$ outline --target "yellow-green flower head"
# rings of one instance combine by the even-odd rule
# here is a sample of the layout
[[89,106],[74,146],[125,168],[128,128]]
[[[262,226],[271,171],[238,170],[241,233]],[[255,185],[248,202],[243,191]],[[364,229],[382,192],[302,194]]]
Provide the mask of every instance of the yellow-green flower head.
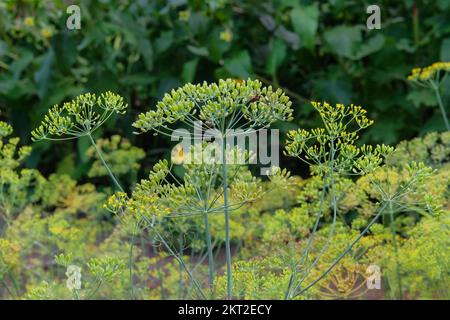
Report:
[[50,38],[53,34],[53,33],[52,29],[48,27],[44,27],[41,31],[41,35],[45,38]]
[[56,105],[50,109],[39,127],[32,131],[32,139],[35,141],[49,139],[63,140],[75,138],[90,134],[100,127],[112,114],[125,114],[127,106],[122,97],[111,92],[105,92],[98,97],[94,94],[87,93],[79,96],[74,100],[64,103],[62,107]]
[[5,137],[9,136],[13,131],[13,128],[8,124],[6,122],[0,121],[0,139],[1,137]]
[[410,81],[425,81],[431,79],[435,76],[441,71],[445,72],[449,72],[450,70],[450,62],[436,62],[431,65],[423,68],[416,68],[412,69],[411,73],[408,77],[409,82]]
[[281,89],[275,89],[270,86],[264,87],[259,80],[244,80],[227,79],[214,83],[187,84],[165,94],[162,100],[158,102],[155,109],[139,115],[138,120],[132,125],[143,133],[152,130],[163,133],[167,126],[176,122],[199,121],[210,124],[212,129],[217,129],[227,120],[229,124],[230,118],[246,120],[252,125],[253,129],[266,127],[278,120],[291,121],[292,117],[291,101]]
[[126,193],[122,192],[117,192],[117,193],[109,197],[107,201],[103,206],[103,207],[111,212],[116,213],[127,205],[127,202],[128,198]]
[[185,21],[185,22],[189,21],[190,15],[190,11],[188,10],[184,10],[179,12],[179,20],[181,21]]
[[226,42],[231,42],[233,37],[233,33],[229,30],[228,29],[223,31],[222,31],[219,36],[221,40],[222,40]]

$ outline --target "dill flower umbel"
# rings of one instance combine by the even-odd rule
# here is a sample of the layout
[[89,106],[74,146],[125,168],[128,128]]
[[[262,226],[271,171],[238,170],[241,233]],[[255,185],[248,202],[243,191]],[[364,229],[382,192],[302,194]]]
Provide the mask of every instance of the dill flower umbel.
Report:
[[412,69],[411,73],[408,77],[409,82],[410,81],[426,81],[434,78],[435,76],[439,76],[439,73],[442,71],[446,72],[450,71],[450,62],[436,62],[431,65],[423,68],[416,68]]
[[179,12],[179,20],[182,21],[186,22],[189,21],[190,15],[190,11],[188,10],[184,10]]

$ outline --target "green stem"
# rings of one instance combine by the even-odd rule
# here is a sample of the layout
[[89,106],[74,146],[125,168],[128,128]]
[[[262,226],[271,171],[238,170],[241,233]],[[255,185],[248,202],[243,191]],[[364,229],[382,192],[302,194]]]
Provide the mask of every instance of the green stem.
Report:
[[180,264],[187,273],[197,291],[202,298],[206,300],[207,299],[200,286],[193,276],[192,274],[187,267],[183,260],[183,257],[179,257],[171,248],[168,244],[160,234],[160,233],[155,230],[155,232],[157,236],[161,242],[166,248],[169,252]]
[[447,131],[450,131],[450,127],[448,119],[446,113],[441,97],[439,90],[439,86],[438,85],[434,85],[433,87],[440,109]]
[[[183,267],[180,262],[179,265],[179,279],[178,284],[179,294],[179,298],[181,301],[183,294],[183,277],[182,273],[183,271]],[[182,234],[180,234],[179,239],[179,245],[180,249],[179,254],[180,257],[183,257],[183,243],[184,243]]]
[[154,231],[156,236],[166,249],[174,258],[174,259],[178,261],[188,275],[198,293],[201,297],[202,299],[206,300],[207,298],[200,286],[199,284],[193,276],[192,273],[186,265],[183,260],[183,257],[179,257],[170,246],[164,238],[153,225],[153,224],[147,217],[143,216],[142,218],[147,222],[149,228]]
[[205,229],[208,254],[209,279],[209,285],[211,293],[212,297],[213,296],[214,288],[214,265],[213,250],[212,246],[210,230],[208,216],[207,212],[205,210],[204,215],[204,217]]
[[335,193],[335,179],[334,174],[335,166],[334,168],[335,154],[335,143],[333,138],[330,144],[330,177],[329,175],[330,181],[329,186],[331,199],[333,210],[333,218],[331,228],[328,234],[327,240],[318,255],[313,262],[307,269],[303,276],[297,285],[295,289],[296,290],[301,286],[306,278],[307,278],[311,271],[317,264],[325,253],[330,243],[335,231],[337,214],[337,201]]
[[396,275],[398,284],[399,296],[399,300],[403,300],[402,280],[401,279],[400,268],[399,257],[398,246],[396,238],[396,230],[394,217],[394,213],[392,203],[393,202],[389,201],[389,205],[390,223],[393,242],[395,259],[396,261]]
[[[86,300],[90,300],[99,290],[103,283],[103,281],[100,277],[100,279],[98,279],[98,281],[97,285],[91,293],[87,295],[87,296]],[[75,290],[76,295],[77,293],[77,298],[79,299],[77,290]]]
[[124,190],[119,182],[114,175],[104,159],[102,153],[96,144],[91,134],[86,135],[88,136],[95,150],[99,157],[99,158],[107,170],[108,173],[111,178],[117,187],[121,192],[124,192]]
[[7,284],[5,280],[2,280],[3,285],[6,290],[9,294],[12,299],[14,299],[15,295],[14,296],[11,290]]
[[[121,192],[124,192],[124,190],[106,162],[103,156],[101,151],[98,147],[95,141],[90,133],[89,132],[88,136],[98,156],[114,183]],[[130,246],[129,257],[129,268],[131,296],[134,300],[136,298],[135,293],[133,274],[132,265],[132,261],[134,241],[135,237],[134,232],[133,234]],[[135,228],[139,227],[136,223]]]
[[387,203],[385,203],[379,210],[375,217],[372,219],[366,227],[354,241],[347,247],[323,273],[317,278],[293,297],[293,298],[299,295],[300,295],[308,290],[327,275],[352,249],[355,244],[367,233],[371,227],[378,219],[381,215],[385,209],[387,205]]
[[229,301],[232,296],[232,285],[231,262],[231,251],[230,247],[229,220],[228,196],[227,174],[226,153],[225,137],[222,142],[222,153],[223,163],[222,167],[223,171],[223,188],[225,216],[225,234],[226,254],[227,276],[227,297]]
[[[323,206],[326,190],[327,183],[325,177],[323,177],[323,184],[322,189],[319,206],[319,211],[317,215],[316,219],[311,235],[308,240],[306,248],[298,265],[301,269],[308,255],[315,237],[318,226],[323,213]],[[294,266],[294,270],[290,277],[289,283],[285,295],[285,300],[290,299],[292,288],[296,280],[295,280],[298,270],[297,266]]]
[[131,297],[133,300],[136,299],[135,288],[134,284],[133,267],[133,250],[135,238],[135,235],[139,226],[139,225],[137,222],[134,227],[134,229],[131,240],[129,254],[129,271],[130,283],[130,287]]

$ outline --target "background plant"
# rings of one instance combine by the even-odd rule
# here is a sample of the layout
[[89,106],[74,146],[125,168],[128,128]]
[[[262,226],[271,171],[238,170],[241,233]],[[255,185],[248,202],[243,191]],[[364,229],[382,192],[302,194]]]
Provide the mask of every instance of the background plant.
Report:
[[[102,162],[88,136],[69,143],[50,143],[46,140],[27,148],[30,129],[38,126],[49,107],[90,91],[98,95],[107,90],[118,92],[130,106],[119,122],[114,115],[93,133],[95,143],[105,143],[101,151],[105,159],[119,150],[130,150],[135,160],[116,163],[126,189],[134,184],[138,162],[144,164],[136,175],[144,177],[159,159],[170,157],[172,147],[163,136],[132,135],[131,125],[138,114],[162,99],[165,93],[186,83],[212,82],[222,78],[258,78],[267,85],[282,89],[291,96],[294,122],[273,124],[284,133],[292,129],[315,127],[322,121],[307,105],[310,100],[326,99],[333,104],[354,101],[367,107],[369,117],[377,121],[366,129],[360,140],[366,143],[395,143],[406,138],[386,160],[389,165],[361,178],[335,177],[335,192],[339,215],[334,225],[332,206],[323,205],[322,223],[315,234],[315,244],[309,251],[309,264],[320,258],[304,282],[310,283],[326,272],[336,259],[373,219],[373,225],[332,270],[334,277],[326,277],[296,299],[324,298],[324,289],[329,293],[325,298],[350,298],[355,288],[340,271],[361,269],[372,263],[379,265],[383,273],[383,290],[376,295],[369,291],[362,298],[405,298],[448,298],[447,251],[449,195],[448,137],[445,132],[425,133],[444,128],[434,91],[419,87],[412,90],[406,84],[406,76],[413,67],[430,65],[435,61],[449,61],[449,1],[381,1],[382,30],[365,30],[365,8],[369,3],[337,1],[176,1],[82,1],[82,30],[68,31],[65,27],[67,1],[6,1],[0,3],[0,117],[14,126],[0,123],[0,173],[3,195],[0,200],[0,295],[2,299],[33,298],[73,298],[73,292],[66,287],[66,268],[55,263],[55,255],[71,254],[76,265],[81,267],[83,286],[97,283],[89,274],[87,265],[92,258],[117,257],[128,269],[124,272],[119,272],[90,298],[141,299],[192,298],[199,296],[182,262],[203,288],[208,288],[207,250],[203,217],[167,219],[159,229],[176,251],[172,254],[151,233],[139,232],[133,215],[114,215],[100,206],[116,187],[101,176],[89,177]],[[294,261],[300,261],[313,231],[323,192],[330,199],[330,193],[319,176],[309,177],[308,167],[282,158],[282,166],[302,175],[289,178],[289,189],[274,188],[274,181],[254,181],[254,186],[269,193],[230,214],[230,240],[236,248],[233,258],[233,296],[240,298],[263,298],[284,297]],[[380,200],[387,199],[380,190],[397,192],[414,177],[417,169],[425,170],[426,176],[394,203],[392,220],[388,211],[375,221]],[[217,271],[225,264],[220,254],[225,237],[224,218],[214,214],[209,217]],[[215,280],[217,298],[226,298],[227,277],[219,274]],[[449,79],[439,79],[442,104],[448,105]],[[174,166],[170,184],[183,177],[183,166]],[[412,172],[404,166],[412,161],[421,162],[437,171],[416,165]],[[117,138],[109,137],[120,134],[122,142],[117,150],[110,150]],[[135,147],[146,151],[146,159],[138,160],[142,154]],[[330,289],[343,282],[344,291]],[[10,137],[13,126],[19,139]],[[335,230],[332,240],[328,240],[331,227]],[[321,250],[328,241],[328,250]]]
[[[295,122],[276,125],[285,132],[298,126],[315,126],[319,122],[308,105],[310,100],[324,99],[332,103],[355,103],[366,106],[370,118],[376,120],[363,137],[366,142],[392,144],[426,132],[444,129],[434,95],[426,90],[410,90],[404,79],[414,66],[425,66],[437,61],[449,61],[449,1],[378,1],[382,13],[382,30],[367,31],[365,10],[369,2],[323,1],[176,1],[85,1],[81,2],[82,28],[71,33],[65,27],[67,0],[13,1],[7,0],[0,5],[0,102],[1,116],[16,128],[24,128],[18,133],[25,143],[30,131],[37,126],[50,105],[59,104],[85,92],[101,93],[109,90],[119,93],[130,104],[129,113],[119,122],[112,121],[100,130],[120,134],[139,147],[152,151],[147,154],[150,165],[156,163],[161,155],[170,153],[166,138],[160,136],[152,138],[133,136],[130,127],[136,116],[161,99],[165,92],[189,82],[216,81],[221,78],[258,78],[276,87],[281,86],[293,97]],[[26,159],[28,166],[37,166],[48,175],[53,165],[61,161],[71,177],[87,179],[89,158],[83,156],[90,143],[79,139],[76,144],[58,145],[43,143],[35,147],[32,155]],[[307,167],[290,166],[290,160],[283,163],[294,173],[307,174]],[[449,98],[448,79],[442,85],[444,105]]]

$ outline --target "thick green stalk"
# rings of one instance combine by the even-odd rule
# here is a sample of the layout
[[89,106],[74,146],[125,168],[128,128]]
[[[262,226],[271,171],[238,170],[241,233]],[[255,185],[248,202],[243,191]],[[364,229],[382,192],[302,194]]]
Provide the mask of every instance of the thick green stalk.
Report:
[[105,167],[109,175],[113,181],[114,183],[121,192],[124,192],[124,190],[119,182],[114,175],[104,159],[104,158],[101,151],[96,144],[91,134],[86,135],[88,136],[93,146],[101,161]]
[[[309,237],[307,245],[305,250],[299,263],[300,268],[302,267],[308,255],[315,237],[318,226],[320,221],[320,219],[323,213],[323,205],[326,189],[326,182],[325,177],[324,179],[319,206],[319,211],[317,215],[315,223],[310,237]],[[298,271],[297,266],[294,266],[294,270],[290,277],[289,283],[285,295],[285,299],[289,299],[291,294],[292,287],[294,284],[296,276]]]
[[226,254],[227,276],[227,297],[229,301],[232,296],[232,285],[231,262],[231,256],[229,226],[229,212],[228,195],[227,174],[226,153],[225,137],[222,142],[222,156],[223,162],[222,166],[223,172],[222,170],[223,178],[223,188],[225,216],[225,234]]
[[450,127],[448,119],[446,113],[441,97],[438,84],[433,86],[433,87],[436,97],[441,113],[444,120],[444,121],[447,131],[450,131]]
[[401,300],[403,299],[402,280],[401,281],[400,266],[399,259],[398,246],[396,238],[396,230],[394,216],[394,212],[393,208],[392,203],[393,202],[389,201],[389,205],[390,223],[393,242],[395,259],[396,261],[396,274],[398,285],[399,295],[399,299]]
[[[177,297],[181,300],[182,299],[183,291],[183,276],[182,278],[183,267],[181,263],[179,263],[179,282],[178,280],[179,297]],[[184,235],[180,234],[179,239],[179,244],[180,248],[179,255],[181,257],[183,257],[183,236]]]

